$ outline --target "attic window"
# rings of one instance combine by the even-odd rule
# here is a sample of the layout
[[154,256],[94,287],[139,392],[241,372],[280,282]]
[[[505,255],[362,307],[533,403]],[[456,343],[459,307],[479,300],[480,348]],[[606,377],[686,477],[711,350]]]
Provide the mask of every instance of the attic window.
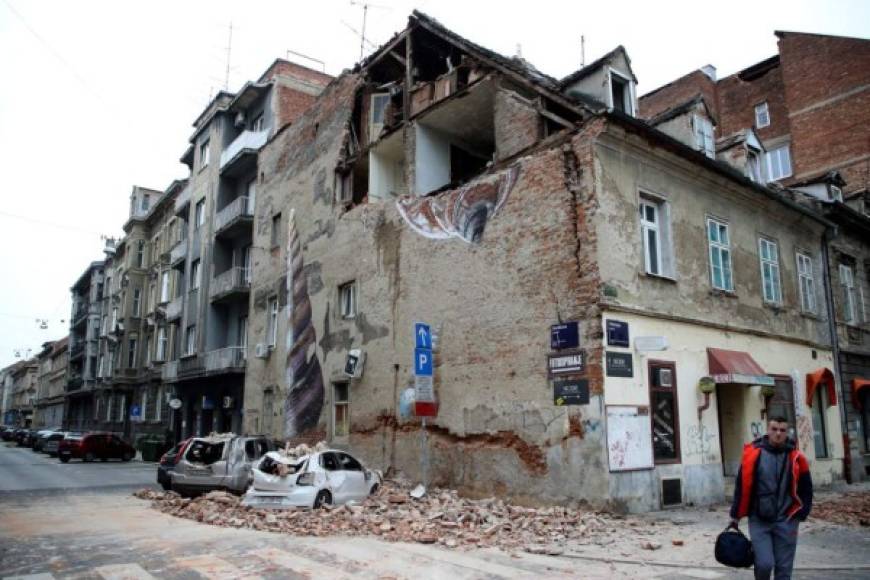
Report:
[[711,158],[715,158],[715,149],[712,124],[710,120],[699,115],[693,115],[693,125],[695,136],[697,149]]
[[632,93],[632,84],[630,79],[613,70],[610,70],[611,105],[613,109],[630,116],[634,116],[634,111]]

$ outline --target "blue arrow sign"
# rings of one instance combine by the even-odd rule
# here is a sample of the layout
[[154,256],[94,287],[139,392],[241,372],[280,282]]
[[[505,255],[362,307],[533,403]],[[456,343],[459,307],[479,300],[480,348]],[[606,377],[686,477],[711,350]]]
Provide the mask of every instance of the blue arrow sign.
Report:
[[414,373],[417,376],[433,376],[433,366],[432,364],[433,358],[431,349],[417,348],[415,350]]
[[132,405],[130,408],[130,415],[135,418],[141,416],[141,410],[140,406],[136,405]]
[[432,349],[432,344],[430,325],[423,323],[415,323],[415,338],[416,348],[421,349]]

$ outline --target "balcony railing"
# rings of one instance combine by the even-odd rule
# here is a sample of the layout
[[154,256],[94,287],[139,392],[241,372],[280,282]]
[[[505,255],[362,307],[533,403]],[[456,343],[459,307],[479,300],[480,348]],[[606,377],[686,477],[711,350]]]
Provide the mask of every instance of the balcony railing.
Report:
[[234,200],[218,212],[215,217],[215,232],[219,233],[237,220],[243,218],[253,218],[253,200],[244,195]]
[[188,241],[186,238],[178,241],[173,247],[170,252],[170,264],[174,265],[180,261],[184,260],[187,255],[188,251]]
[[228,164],[247,153],[256,153],[265,143],[268,137],[268,130],[256,131],[245,130],[222,152],[220,160],[220,168],[222,172]]
[[246,351],[245,347],[237,346],[233,346],[210,351],[205,354],[205,372],[210,373],[244,369],[246,362]]
[[183,295],[175,298],[170,302],[168,304],[166,308],[166,318],[169,320],[174,320],[180,318],[182,314],[183,308]]
[[250,289],[251,281],[249,268],[239,267],[234,267],[216,276],[211,282],[209,289],[209,296],[212,301],[221,299],[235,293],[247,293]]
[[172,381],[177,379],[178,375],[178,367],[179,361],[175,360],[173,361],[168,361],[163,364],[161,371],[161,376],[164,381]]
[[76,309],[72,317],[73,321],[72,327],[76,327],[86,320],[89,314],[90,310],[90,304],[83,304]]
[[85,350],[86,343],[82,341],[73,345],[69,350],[69,359],[76,359],[83,355]]

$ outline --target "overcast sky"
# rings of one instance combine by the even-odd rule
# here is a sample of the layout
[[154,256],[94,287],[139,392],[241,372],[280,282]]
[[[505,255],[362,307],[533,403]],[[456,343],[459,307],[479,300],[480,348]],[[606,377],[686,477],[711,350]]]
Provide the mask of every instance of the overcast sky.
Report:
[[[178,160],[187,146],[192,123],[215,91],[225,86],[230,22],[232,26],[229,90],[236,90],[290,50],[323,61],[326,72],[335,75],[354,65],[359,56],[362,8],[348,1],[322,0],[317,2],[197,1],[96,1],[0,0],[0,248],[0,367],[15,361],[15,350],[38,352],[40,344],[66,335],[70,308],[69,288],[91,261],[102,259],[102,235],[120,235],[133,183],[161,190],[188,172]],[[581,64],[580,37],[585,35],[586,63],[622,43],[629,52],[642,94],[710,62],[723,77],[776,53],[775,29],[870,37],[870,2],[859,0],[796,1],[654,2],[471,2],[467,0],[381,0],[369,8],[366,37],[378,45],[403,28],[412,9],[420,9],[468,39],[507,55],[520,54],[543,71],[560,78]],[[322,65],[290,55],[291,59],[318,69]]]

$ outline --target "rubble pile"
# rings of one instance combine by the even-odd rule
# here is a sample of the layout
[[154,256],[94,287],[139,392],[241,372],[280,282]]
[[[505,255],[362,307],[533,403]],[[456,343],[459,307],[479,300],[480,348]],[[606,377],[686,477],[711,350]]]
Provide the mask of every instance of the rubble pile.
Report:
[[152,506],[165,513],[214,525],[246,528],[308,536],[344,535],[349,536],[376,535],[386,540],[439,544],[450,548],[497,547],[509,550],[520,549],[535,553],[560,554],[567,542],[583,544],[610,542],[605,538],[627,523],[609,514],[560,507],[530,508],[508,504],[495,498],[479,500],[460,498],[456,491],[435,489],[417,500],[411,496],[407,485],[387,480],[378,492],[361,503],[321,509],[294,509],[266,510],[240,506],[240,498],[226,492],[214,491],[194,499],[183,498],[175,493],[144,490],[135,493],[136,497],[152,501]]
[[870,526],[870,492],[849,492],[829,499],[823,499],[814,504],[811,512],[810,519],[819,519],[838,524],[853,526]]

